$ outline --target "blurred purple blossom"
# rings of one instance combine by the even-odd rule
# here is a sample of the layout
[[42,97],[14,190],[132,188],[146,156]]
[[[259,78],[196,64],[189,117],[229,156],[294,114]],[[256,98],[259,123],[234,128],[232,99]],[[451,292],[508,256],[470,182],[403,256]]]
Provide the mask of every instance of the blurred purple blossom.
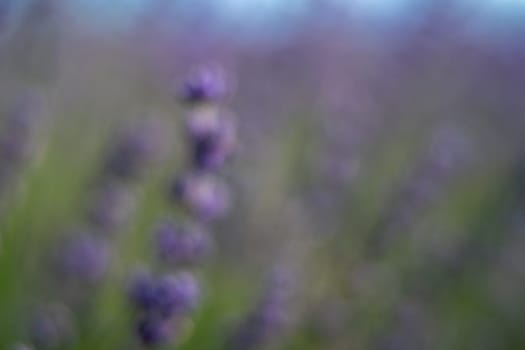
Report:
[[172,274],[167,274],[156,277],[152,276],[149,272],[141,270],[135,273],[130,283],[129,290],[129,296],[134,305],[140,310],[146,313],[154,314],[164,318],[170,318],[176,315],[181,315],[193,309],[198,303],[200,296],[200,287],[198,281],[190,272],[182,271]]
[[79,233],[67,238],[65,243],[60,247],[58,261],[58,271],[61,277],[78,282],[89,283],[97,282],[104,276],[110,260],[110,253],[108,243],[103,239],[88,233]]
[[198,283],[191,273],[187,272],[177,272],[176,274],[163,276],[159,279],[155,290],[156,300],[155,306],[158,314],[168,318],[175,314],[185,313],[192,310],[196,306],[200,296],[200,288]]
[[176,329],[174,329],[179,319],[195,308],[200,298],[200,287],[194,276],[188,272],[178,272],[174,274],[166,274],[155,278],[149,272],[142,270],[137,272],[130,283],[129,290],[129,297],[137,310],[140,314],[136,331],[138,337],[144,345],[152,347],[172,340]]
[[211,249],[211,239],[208,234],[202,227],[187,224],[182,226],[167,222],[159,226],[156,232],[156,247],[160,260],[169,264],[194,264],[200,261],[207,256]]
[[137,324],[136,329],[137,334],[139,339],[144,346],[149,347],[155,347],[163,344],[168,342],[172,338],[174,334],[174,330],[170,323],[167,320],[156,315],[146,314],[140,318]]
[[228,96],[230,84],[228,84],[226,74],[220,66],[216,65],[206,65],[198,68],[192,73],[185,83],[180,94],[183,101],[189,103],[199,103],[216,102],[221,100]]
[[188,128],[193,148],[193,165],[199,169],[210,169],[214,170],[222,168],[235,150],[236,141],[236,126],[232,116],[221,112],[216,121],[201,120],[209,117],[206,115],[202,116],[196,113],[192,113],[188,119]]
[[154,306],[156,301],[155,297],[156,281],[149,271],[142,269],[140,269],[133,274],[129,283],[128,291],[129,297],[134,306],[142,310],[149,310]]
[[[219,103],[227,94],[227,87],[223,70],[217,67],[201,67],[188,81],[183,88],[182,99],[191,106],[186,123],[188,138],[188,152],[190,159],[186,175],[175,180],[170,191],[171,199],[188,209],[188,223],[181,225],[170,222],[162,222],[155,231],[155,252],[158,260],[168,267],[195,263],[202,259],[210,250],[212,242],[204,226],[210,221],[223,216],[230,206],[228,189],[217,173],[232,153],[236,140],[236,126],[231,116],[223,112]],[[177,322],[188,317],[188,313],[194,310],[200,300],[201,295],[200,284],[191,272],[179,271],[172,273],[163,273],[155,277],[147,271],[139,271],[133,278],[129,287],[129,297],[139,314],[137,336],[145,346],[153,347],[173,339],[173,332]]]
[[174,199],[180,200],[183,204],[187,206],[193,215],[200,220],[208,221],[220,218],[226,214],[230,206],[230,196],[228,188],[224,182],[216,176],[197,173],[191,173],[177,180],[173,187],[172,192]]

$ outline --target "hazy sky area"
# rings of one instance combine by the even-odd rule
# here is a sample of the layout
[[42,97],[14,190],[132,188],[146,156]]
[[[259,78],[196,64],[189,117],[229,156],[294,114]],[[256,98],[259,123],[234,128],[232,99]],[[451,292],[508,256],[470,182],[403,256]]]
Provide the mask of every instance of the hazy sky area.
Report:
[[[203,10],[214,14],[224,28],[237,28],[241,27],[250,33],[260,35],[288,29],[293,26],[296,20],[308,15],[306,4],[316,2],[311,0],[181,0],[176,3],[174,11],[192,16],[202,15]],[[72,16],[78,21],[95,30],[123,30],[133,22],[151,0],[112,0],[109,6],[107,0],[70,0],[65,2]],[[472,16],[468,16],[484,31],[491,33],[512,31],[517,28],[525,28],[525,0],[457,0]],[[378,26],[388,26],[393,23],[398,23],[408,18],[415,18],[414,13],[429,0],[327,0],[338,4],[347,9],[349,14],[367,24]]]

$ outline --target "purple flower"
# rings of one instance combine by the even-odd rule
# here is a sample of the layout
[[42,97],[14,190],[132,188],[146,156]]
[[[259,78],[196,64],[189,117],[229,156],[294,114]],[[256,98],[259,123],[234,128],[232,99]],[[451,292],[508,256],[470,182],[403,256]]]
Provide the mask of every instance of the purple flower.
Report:
[[137,326],[137,335],[143,345],[153,347],[164,343],[170,339],[173,334],[173,325],[186,313],[192,310],[196,305],[200,296],[200,290],[198,282],[190,273],[182,272],[176,274],[165,275],[159,278],[155,278],[145,271],[139,271],[136,275],[131,283],[129,293],[130,299],[140,312],[140,317]]
[[170,274],[155,278],[145,271],[139,271],[133,279],[130,286],[129,295],[132,302],[138,309],[148,314],[153,314],[159,317],[167,319],[190,311],[197,305],[200,295],[200,288],[197,280],[189,272],[180,272],[176,274]]
[[165,320],[154,315],[145,315],[138,321],[136,330],[138,338],[142,344],[148,347],[155,347],[161,345],[165,343],[169,340],[172,335],[172,328],[168,321]]
[[61,248],[59,260],[60,266],[60,271],[63,277],[69,280],[73,280],[83,282],[96,282],[104,275],[108,266],[110,256],[107,242],[100,238],[86,233],[82,233],[70,237]]
[[209,169],[214,170],[223,167],[234,151],[236,143],[236,127],[232,118],[224,117],[219,120],[217,125],[214,129],[202,134],[198,136],[196,134],[192,135],[193,147],[193,166],[199,169]]
[[149,272],[144,270],[141,270],[136,272],[131,281],[129,288],[129,296],[133,304],[139,309],[144,310],[148,310],[155,306],[156,300],[156,280]]
[[183,226],[178,226],[171,223],[164,223],[157,229],[156,236],[156,243],[158,255],[162,261],[172,264],[190,264],[198,262],[206,256],[211,247],[211,240],[208,234],[200,227],[187,225]]
[[197,218],[207,221],[217,219],[223,216],[229,208],[230,204],[230,199],[228,189],[225,183],[218,178],[211,175],[193,173],[182,178],[176,181],[173,188],[173,194],[175,198],[182,201]]
[[193,73],[184,84],[181,94],[181,98],[184,102],[191,103],[195,103],[212,102],[223,99],[228,95],[228,86],[225,73],[219,66],[209,66],[207,67],[202,67]]
[[[192,222],[209,221],[223,216],[229,207],[229,190],[219,178],[211,173],[223,166],[232,153],[236,142],[236,125],[229,115],[224,114],[216,103],[225,98],[228,91],[223,71],[215,67],[205,67],[195,72],[185,84],[182,93],[182,99],[193,107],[187,120],[187,126],[189,155],[191,163],[186,176],[176,179],[170,192],[172,199],[187,208]],[[147,273],[141,273],[134,278],[130,288],[130,298],[141,314],[137,330],[141,342],[147,346],[155,346],[164,342],[168,339],[172,330],[170,323],[183,321],[198,304],[201,292],[199,283],[190,272],[178,272],[174,274],[166,274],[156,278]],[[168,222],[162,224],[155,232],[156,253],[162,262],[176,265],[197,263],[209,252],[211,240],[208,234],[200,225],[179,225]]]
[[155,291],[155,305],[158,314],[168,318],[172,316],[176,313],[178,314],[190,311],[196,306],[200,296],[200,289],[197,281],[189,272],[180,272],[174,275],[167,275],[162,277],[157,283]]

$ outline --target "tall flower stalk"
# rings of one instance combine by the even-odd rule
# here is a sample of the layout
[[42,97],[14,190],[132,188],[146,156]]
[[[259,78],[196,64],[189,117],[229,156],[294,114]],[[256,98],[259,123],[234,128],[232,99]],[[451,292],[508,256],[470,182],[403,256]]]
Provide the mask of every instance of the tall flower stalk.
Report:
[[225,74],[218,66],[205,66],[195,71],[184,84],[180,96],[181,100],[188,108],[185,123],[188,151],[187,165],[184,173],[176,177],[170,186],[169,199],[177,207],[186,213],[183,219],[178,221],[172,220],[160,222],[154,231],[156,256],[161,268],[156,273],[142,269],[136,272],[129,287],[129,297],[136,311],[136,336],[141,345],[147,348],[152,348],[175,341],[186,321],[199,302],[201,291],[200,283],[192,270],[210,251],[212,245],[211,224],[225,215],[230,205],[229,191],[225,182],[221,179],[220,172],[225,166],[234,151],[236,142],[236,125],[232,115],[225,110],[223,104],[229,92]]

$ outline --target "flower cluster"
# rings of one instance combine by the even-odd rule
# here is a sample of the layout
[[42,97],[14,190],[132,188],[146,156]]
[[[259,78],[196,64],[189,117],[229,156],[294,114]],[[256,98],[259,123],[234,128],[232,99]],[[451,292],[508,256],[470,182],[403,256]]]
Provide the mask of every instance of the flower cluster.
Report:
[[[71,331],[74,327],[74,307],[87,301],[91,290],[88,286],[94,287],[107,273],[112,254],[112,236],[123,229],[133,213],[134,188],[141,176],[145,174],[163,152],[164,128],[157,119],[142,122],[132,126],[114,140],[96,179],[93,199],[88,205],[83,219],[77,223],[75,228],[67,232],[61,243],[57,245],[53,260],[53,273],[59,282],[54,286],[53,298],[60,298],[62,302],[53,304],[43,304],[31,320],[30,335],[33,344],[40,349],[56,348],[63,345],[70,337]],[[65,322],[63,314],[68,316]]]
[[177,330],[177,325],[182,321],[184,316],[193,310],[196,306],[200,297],[200,288],[198,282],[192,274],[186,271],[165,274],[157,277],[146,271],[136,272],[129,290],[129,298],[140,314],[136,328],[136,332],[142,344],[149,346],[154,346],[164,342],[171,338]]
[[206,229],[202,226],[193,225],[179,226],[173,223],[163,223],[157,228],[156,235],[156,247],[158,256],[161,261],[167,265],[174,266],[189,266],[197,264],[207,257],[212,246],[211,238]]
[[186,172],[175,179],[170,187],[169,198],[177,206],[184,209],[187,214],[184,222],[164,221],[155,230],[155,254],[162,266],[176,272],[160,272],[156,274],[142,270],[137,272],[129,286],[129,297],[138,314],[135,332],[141,344],[147,347],[154,347],[173,340],[188,314],[197,306],[200,295],[200,285],[191,268],[207,257],[213,245],[209,232],[211,222],[225,216],[230,205],[230,199],[227,184],[220,178],[220,173],[233,153],[236,142],[236,127],[232,115],[224,110],[222,104],[228,92],[228,86],[223,71],[216,67],[202,67],[184,83],[181,99],[189,108],[186,120],[186,132],[188,139],[188,163]]

